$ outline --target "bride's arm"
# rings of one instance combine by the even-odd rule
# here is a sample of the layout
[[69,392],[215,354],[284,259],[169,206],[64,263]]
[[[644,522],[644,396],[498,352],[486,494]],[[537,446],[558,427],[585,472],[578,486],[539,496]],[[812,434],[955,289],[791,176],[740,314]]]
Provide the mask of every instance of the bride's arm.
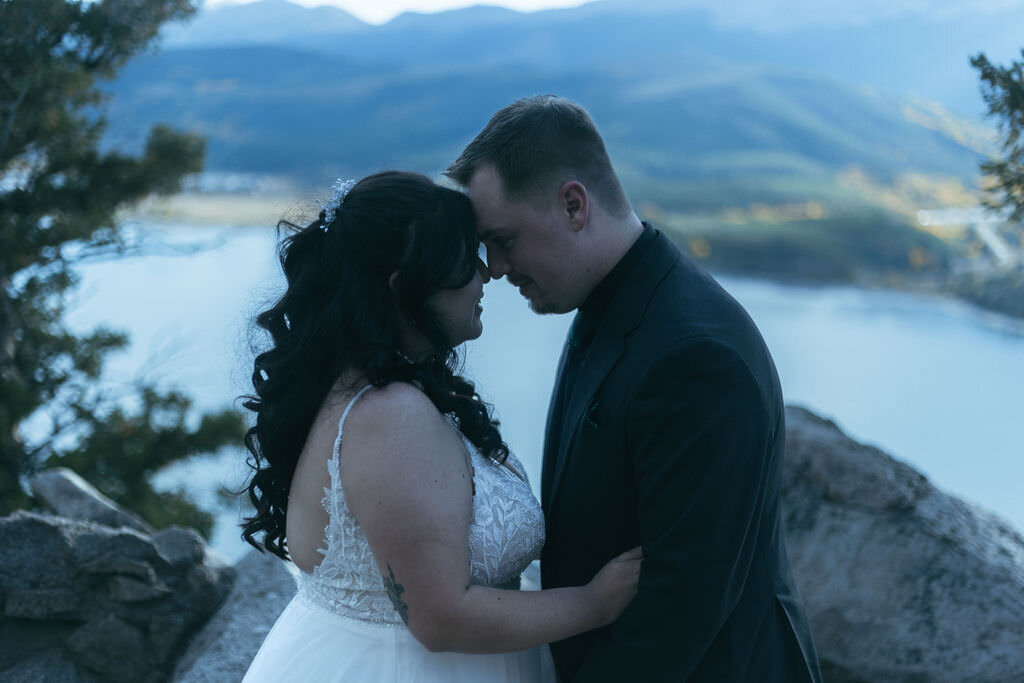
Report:
[[613,622],[633,596],[639,569],[639,552],[627,553],[609,564],[586,586],[522,592],[469,585],[468,531],[472,512],[472,475],[461,439],[422,392],[408,384],[395,383],[367,393],[354,408],[347,421],[340,462],[346,500],[367,536],[393,602],[414,636],[429,650],[486,653],[515,651],[558,640]]

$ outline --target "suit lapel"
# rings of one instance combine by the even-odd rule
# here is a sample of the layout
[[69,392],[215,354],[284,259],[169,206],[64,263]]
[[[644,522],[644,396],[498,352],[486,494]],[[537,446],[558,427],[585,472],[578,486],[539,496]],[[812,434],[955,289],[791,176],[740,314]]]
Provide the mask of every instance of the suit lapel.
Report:
[[[583,361],[571,396],[562,398],[565,405],[561,412],[561,428],[558,438],[557,450],[552,450],[556,445],[551,440],[553,423],[557,418],[553,400],[549,412],[546,433],[542,481],[542,497],[545,513],[551,515],[572,450],[572,441],[578,430],[579,425],[599,388],[624,353],[626,338],[640,323],[657,286],[679,259],[679,251],[659,232],[650,248],[636,264],[614,297],[596,332],[590,348]],[[558,396],[566,355],[564,348],[554,397]]]
[[553,481],[549,498],[549,505],[553,502],[567,462],[572,439],[594,394],[621,356],[624,349],[624,340],[622,335],[602,335],[599,329],[586,356],[583,360],[573,392],[567,400],[567,407],[563,413],[562,428],[560,435]]
[[541,498],[543,510],[547,510],[555,472],[559,437],[555,434],[556,426],[564,412],[565,399],[562,395],[562,386],[565,380],[564,376],[569,342],[565,342],[563,347],[550,400],[546,423],[542,463]]

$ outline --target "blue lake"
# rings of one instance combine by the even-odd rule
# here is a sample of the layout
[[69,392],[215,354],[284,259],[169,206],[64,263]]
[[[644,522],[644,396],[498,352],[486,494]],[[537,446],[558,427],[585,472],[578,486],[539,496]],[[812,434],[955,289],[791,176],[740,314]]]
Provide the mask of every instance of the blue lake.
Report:
[[[813,288],[785,286],[754,280],[719,278],[758,323],[777,363],[787,403],[802,405],[834,421],[852,437],[878,447],[921,470],[940,487],[1002,515],[1024,530],[1024,324],[950,301],[897,293],[840,287]],[[265,228],[221,228],[165,225],[141,227],[151,248],[147,255],[85,264],[69,321],[80,330],[102,323],[131,333],[132,348],[111,358],[104,380],[116,384],[142,377],[183,388],[204,409],[222,408],[249,390],[251,319],[281,291],[283,280],[276,262],[273,231]],[[543,427],[557,359],[571,316],[536,316],[503,280],[484,287],[484,335],[465,348],[466,373],[477,381],[481,394],[495,406],[507,441],[522,459],[537,488]],[[217,504],[215,491],[220,485],[239,486],[247,472],[241,447],[174,466],[157,477],[160,487],[184,486],[209,505]],[[245,552],[237,532],[238,509],[221,510],[212,544],[231,559]],[[187,246],[195,243],[216,245],[193,253]]]

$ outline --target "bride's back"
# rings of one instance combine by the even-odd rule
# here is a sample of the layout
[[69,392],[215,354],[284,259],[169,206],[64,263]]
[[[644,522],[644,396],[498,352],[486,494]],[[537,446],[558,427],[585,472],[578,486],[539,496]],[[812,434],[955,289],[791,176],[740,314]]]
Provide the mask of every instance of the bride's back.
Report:
[[[473,476],[468,452],[459,435],[429,401],[419,388],[400,381],[377,389],[366,386],[365,378],[351,371],[342,377],[319,410],[299,457],[290,488],[286,527],[287,546],[293,562],[303,571],[311,574],[322,562],[329,544],[330,496],[333,490],[349,520],[334,520],[336,524],[359,524],[350,505],[354,500],[358,504],[361,492],[358,486],[340,491],[343,470],[367,471],[385,459],[386,437],[399,423],[417,435],[419,447],[465,464],[466,473]],[[405,453],[399,459],[416,458],[416,453]],[[337,438],[344,431],[344,446]],[[417,463],[407,462],[405,467],[413,467]],[[339,481],[332,482],[332,470]],[[337,447],[337,461],[332,463]]]
[[330,490],[331,482],[327,463],[332,454],[342,413],[356,394],[356,390],[343,390],[330,393],[316,416],[298,460],[290,487],[286,526],[287,547],[292,560],[300,570],[309,574],[322,561],[323,555],[317,550],[325,547],[325,529],[329,522],[328,513],[322,502],[326,490]]

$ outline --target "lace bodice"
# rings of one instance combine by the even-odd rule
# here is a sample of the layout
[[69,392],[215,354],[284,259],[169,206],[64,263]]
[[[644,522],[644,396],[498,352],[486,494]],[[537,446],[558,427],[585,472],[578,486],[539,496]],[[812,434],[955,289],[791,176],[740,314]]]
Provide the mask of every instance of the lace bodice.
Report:
[[[463,436],[473,467],[474,489],[473,508],[468,540],[471,584],[507,588],[518,588],[520,574],[539,555],[544,542],[544,521],[540,505],[531,490],[521,463],[510,453],[505,466],[485,457]],[[369,544],[358,522],[347,507],[341,482],[339,461],[344,422],[354,403],[370,387],[365,387],[352,398],[339,421],[338,433],[328,465],[331,486],[324,489],[323,504],[330,518],[325,533],[326,547],[318,550],[324,558],[311,574],[300,572],[299,597],[342,616],[386,624],[402,625],[402,620],[392,605]]]

